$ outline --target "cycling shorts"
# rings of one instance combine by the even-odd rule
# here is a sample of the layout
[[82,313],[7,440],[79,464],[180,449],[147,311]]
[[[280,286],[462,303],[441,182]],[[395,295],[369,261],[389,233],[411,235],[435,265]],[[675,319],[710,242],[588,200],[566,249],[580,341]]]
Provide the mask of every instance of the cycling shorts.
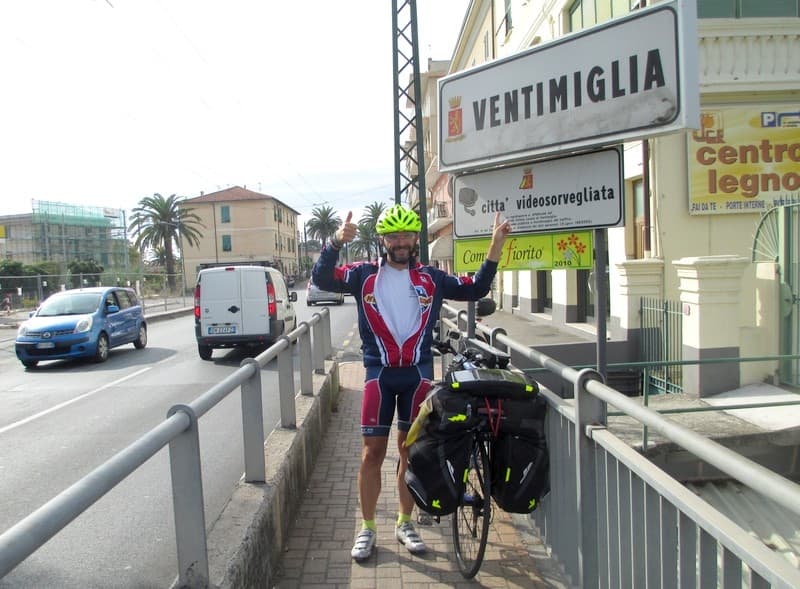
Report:
[[407,432],[418,412],[420,403],[424,400],[432,386],[433,376],[433,365],[431,363],[415,366],[397,367],[367,366],[361,413],[361,431],[363,436],[388,436],[390,431],[396,409],[399,431]]

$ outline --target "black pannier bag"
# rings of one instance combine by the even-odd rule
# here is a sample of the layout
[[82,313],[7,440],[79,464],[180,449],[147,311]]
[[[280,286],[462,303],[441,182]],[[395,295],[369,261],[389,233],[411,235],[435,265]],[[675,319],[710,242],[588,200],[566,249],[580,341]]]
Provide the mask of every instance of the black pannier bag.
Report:
[[532,512],[538,505],[540,499],[549,492],[549,458],[545,434],[546,401],[538,395],[529,401],[518,401],[506,400],[502,402],[503,412],[499,434],[492,446],[492,495],[498,506],[506,512],[526,514]]
[[415,441],[409,446],[409,461],[404,480],[416,503],[421,510],[434,515],[447,515],[453,513],[461,502],[465,488],[465,478],[469,463],[469,455],[472,439],[472,433],[463,430],[458,433],[444,433],[434,431],[430,428],[421,432]]
[[420,418],[425,420],[422,424],[427,430],[444,433],[461,433],[476,426],[478,422],[477,406],[475,397],[460,391],[454,391],[442,386],[436,386],[422,403],[419,414]]
[[547,402],[539,393],[529,400],[517,400],[507,399],[502,401],[502,415],[499,428],[500,433],[522,434],[529,437],[545,439],[545,421],[547,410]]
[[478,422],[476,400],[472,396],[437,385],[422,403],[417,417],[409,430],[406,443],[409,448],[409,465],[404,479],[419,508],[434,515],[446,515],[455,511],[461,500],[464,490],[465,473],[469,463],[469,453],[472,436],[471,430]]

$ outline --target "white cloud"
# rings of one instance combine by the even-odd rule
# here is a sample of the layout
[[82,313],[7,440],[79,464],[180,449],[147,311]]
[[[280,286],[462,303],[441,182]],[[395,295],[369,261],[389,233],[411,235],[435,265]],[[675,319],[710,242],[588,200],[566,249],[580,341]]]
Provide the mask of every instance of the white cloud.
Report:
[[[336,208],[391,198],[394,188],[391,3],[372,0],[351,0],[272,3],[259,0],[6,0],[0,6],[0,74],[5,90],[0,96],[0,214],[30,212],[30,198],[131,209],[140,198],[156,193],[192,196],[237,184],[272,194],[305,213],[313,204],[326,201]],[[424,70],[428,58],[449,59],[469,0],[419,0],[420,63]]]

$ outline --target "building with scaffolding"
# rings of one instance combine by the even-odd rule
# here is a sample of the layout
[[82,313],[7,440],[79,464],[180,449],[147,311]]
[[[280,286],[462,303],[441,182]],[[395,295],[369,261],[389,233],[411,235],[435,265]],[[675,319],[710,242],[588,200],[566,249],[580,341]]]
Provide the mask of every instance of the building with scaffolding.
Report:
[[27,265],[45,262],[55,262],[65,266],[75,260],[94,260],[106,269],[127,270],[129,265],[129,259],[125,212],[121,209],[88,206],[37,200],[32,200],[32,214],[0,216],[0,248],[0,256],[5,259],[15,260]]

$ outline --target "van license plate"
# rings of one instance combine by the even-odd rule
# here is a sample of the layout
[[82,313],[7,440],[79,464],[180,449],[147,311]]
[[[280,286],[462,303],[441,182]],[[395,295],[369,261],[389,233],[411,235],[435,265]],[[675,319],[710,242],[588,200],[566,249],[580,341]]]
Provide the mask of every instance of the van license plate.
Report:
[[209,327],[208,332],[209,335],[236,334],[236,326],[220,326],[218,327]]
[[36,348],[39,349],[51,349],[55,348],[55,343],[51,342],[42,342],[36,344]]

